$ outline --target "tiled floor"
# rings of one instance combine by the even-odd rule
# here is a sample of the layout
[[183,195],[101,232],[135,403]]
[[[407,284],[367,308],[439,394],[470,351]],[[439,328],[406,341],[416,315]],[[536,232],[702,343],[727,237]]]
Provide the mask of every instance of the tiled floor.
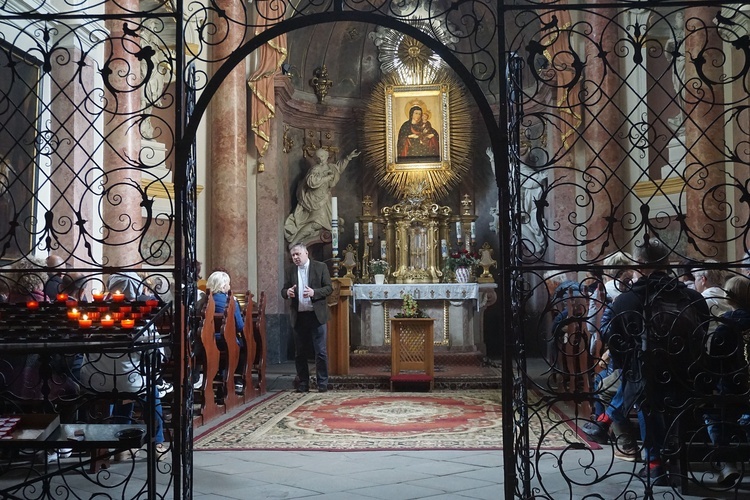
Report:
[[[377,499],[398,500],[427,498],[434,499],[504,499],[504,472],[502,451],[324,452],[284,451],[201,452],[194,453],[194,499],[239,499],[322,498],[333,500]],[[569,499],[596,498],[645,498],[643,483],[633,481],[633,471],[640,465],[612,460],[611,452],[565,451],[562,468],[558,460],[563,452],[554,451],[534,456],[539,474],[532,485],[538,489],[536,498]],[[277,365],[271,368],[269,391],[276,391],[290,387],[293,379],[293,365]],[[750,498],[750,486],[743,486],[718,497],[714,491],[710,498]],[[675,497],[671,488],[654,488],[655,498],[707,498],[705,494]],[[569,485],[563,478],[563,471],[577,484]],[[603,471],[609,473],[605,479],[594,474]]]

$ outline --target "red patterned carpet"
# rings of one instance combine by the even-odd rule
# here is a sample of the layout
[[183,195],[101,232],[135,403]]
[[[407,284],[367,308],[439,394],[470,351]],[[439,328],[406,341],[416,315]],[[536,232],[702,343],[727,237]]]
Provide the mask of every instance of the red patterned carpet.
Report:
[[[326,393],[308,393],[282,392],[241,413],[232,419],[208,430],[197,438],[193,447],[197,450],[312,450],[324,451],[391,450],[424,450],[447,449],[457,450],[500,449],[502,444],[500,391],[494,390],[463,390],[459,391],[437,391],[429,393],[396,393],[373,391],[334,391]],[[565,446],[564,435],[547,436],[545,440],[550,447]]]

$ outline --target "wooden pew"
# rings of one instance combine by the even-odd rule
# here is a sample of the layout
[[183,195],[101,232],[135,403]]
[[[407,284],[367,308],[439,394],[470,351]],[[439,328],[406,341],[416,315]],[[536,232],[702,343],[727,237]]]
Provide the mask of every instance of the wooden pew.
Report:
[[237,342],[236,329],[236,323],[234,314],[236,306],[234,298],[230,290],[227,294],[227,306],[223,315],[223,320],[218,330],[224,339],[227,347],[226,354],[222,353],[222,358],[226,359],[226,369],[222,377],[224,394],[224,401],[226,409],[230,409],[239,406],[240,402],[235,390],[235,375],[238,365],[240,353],[240,347]]
[[219,351],[216,345],[215,338],[215,326],[214,322],[215,314],[215,303],[210,291],[207,291],[207,297],[206,306],[202,313],[203,317],[201,329],[200,340],[204,348],[204,353],[203,366],[203,381],[201,387],[195,390],[203,395],[200,404],[200,409],[201,425],[206,423],[220,414],[225,412],[225,408],[220,408],[216,403],[215,397],[212,387],[213,381],[219,369]]
[[243,337],[245,344],[245,351],[246,355],[244,365],[240,369],[244,386],[244,391],[242,395],[243,402],[248,402],[254,399],[257,395],[256,386],[253,379],[253,367],[256,356],[256,342],[254,338],[254,323],[252,319],[253,303],[253,294],[248,290],[246,294],[246,305],[243,314],[244,322]]
[[267,390],[266,372],[267,358],[266,325],[266,316],[265,312],[266,304],[266,296],[265,291],[261,291],[257,307],[252,313],[253,325],[253,330],[255,342],[255,352],[254,365],[258,379],[258,383],[257,387],[260,395],[266,394]]

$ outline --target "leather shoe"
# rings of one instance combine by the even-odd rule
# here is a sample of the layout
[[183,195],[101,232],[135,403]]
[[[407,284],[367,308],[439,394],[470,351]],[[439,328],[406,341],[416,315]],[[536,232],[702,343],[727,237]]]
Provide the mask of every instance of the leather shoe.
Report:
[[323,393],[328,392],[328,388],[326,387],[319,387],[318,392]]
[[296,392],[300,393],[304,393],[309,392],[309,388],[307,386],[303,386],[301,385],[296,388]]

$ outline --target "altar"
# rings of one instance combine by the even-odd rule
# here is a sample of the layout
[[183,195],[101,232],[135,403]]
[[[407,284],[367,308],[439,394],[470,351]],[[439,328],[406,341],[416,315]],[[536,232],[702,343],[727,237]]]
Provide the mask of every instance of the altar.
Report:
[[435,320],[434,337],[434,345],[453,351],[466,352],[478,351],[486,353],[482,318],[485,308],[496,301],[496,283],[435,283],[433,284],[386,284],[382,285],[356,284],[352,289],[353,322],[359,320],[359,328],[352,328],[351,346],[365,349],[390,348],[391,337],[390,326],[390,319],[400,311],[403,294],[409,294],[418,301],[419,306],[427,315]]

